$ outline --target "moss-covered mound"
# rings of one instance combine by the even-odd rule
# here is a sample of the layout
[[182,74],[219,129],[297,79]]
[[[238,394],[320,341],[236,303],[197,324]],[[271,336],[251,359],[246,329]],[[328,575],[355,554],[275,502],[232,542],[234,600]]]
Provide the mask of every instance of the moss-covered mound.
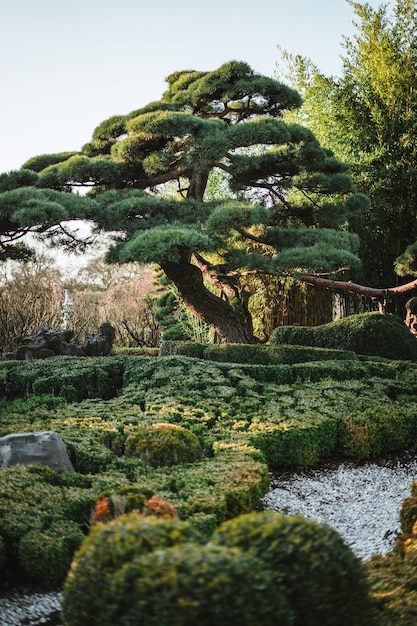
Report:
[[282,590],[291,609],[293,626],[319,625],[358,626],[369,624],[369,610],[368,587],[360,562],[336,531],[328,525],[305,519],[301,515],[288,516],[271,511],[266,511],[260,514],[252,513],[224,522],[214,533],[212,539],[213,543],[230,547],[237,547],[259,559],[263,564],[263,568],[271,572],[269,585],[278,590]]
[[183,463],[191,463],[196,461],[203,456],[203,451],[197,436],[194,433],[178,424],[173,424],[162,422],[157,422],[148,426],[144,425],[139,425],[131,435],[126,439],[126,456],[138,458],[142,461],[144,466],[160,467],[173,465]]
[[77,553],[64,588],[63,617],[65,626],[104,626],[140,624],[144,626],[255,626],[259,624],[266,626],[352,626],[368,626],[370,619],[366,580],[360,563],[336,532],[328,526],[305,520],[302,516],[288,517],[270,511],[241,516],[220,526],[207,544],[186,523],[173,520],[148,520],[132,514],[95,528]]
[[365,313],[347,317],[327,324],[315,327],[280,327],[275,329],[271,337],[270,343],[274,345],[279,344],[301,345],[336,349],[350,350],[358,354],[370,356],[378,356],[389,359],[404,360],[417,360],[417,340],[400,320],[392,315],[382,315],[378,313]]

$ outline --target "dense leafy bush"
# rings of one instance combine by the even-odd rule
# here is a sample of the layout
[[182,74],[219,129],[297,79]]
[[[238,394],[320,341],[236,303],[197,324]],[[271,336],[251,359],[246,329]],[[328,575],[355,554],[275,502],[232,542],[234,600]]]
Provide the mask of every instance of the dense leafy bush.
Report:
[[210,360],[214,362],[269,365],[302,363],[312,361],[343,360],[356,360],[357,356],[354,351],[290,345],[275,345],[259,344],[255,345],[243,344],[205,344],[182,341],[167,341],[162,344],[159,352],[160,356],[179,355]]
[[339,448],[346,457],[352,457],[358,460],[390,453],[396,450],[404,449],[417,440],[417,415],[414,409],[407,407],[389,407],[367,408],[361,413],[347,413],[346,417],[339,423]]
[[353,626],[369,626],[369,612],[368,589],[365,576],[360,563],[336,531],[329,526],[304,519],[300,516],[285,516],[269,510],[260,514],[251,513],[223,523],[213,534],[212,540],[215,544],[231,547],[237,547],[251,554],[261,561],[264,568],[270,571],[270,585],[277,590],[283,590],[293,615],[291,623],[295,626]]
[[126,455],[139,458],[145,466],[149,466],[156,467],[187,463],[191,463],[202,457],[202,448],[196,435],[189,430],[179,425],[167,423],[158,422],[148,426],[140,425],[135,430],[126,440]]
[[28,582],[44,588],[54,588],[61,584],[68,568],[74,551],[88,530],[90,518],[99,493],[112,484],[110,477],[81,477],[77,474],[71,473],[58,474],[46,466],[17,466],[2,469],[0,475],[0,535],[5,543],[5,565],[0,571],[0,584],[17,581],[21,584]]
[[148,521],[132,514],[94,529],[78,551],[64,587],[63,616],[65,626],[126,626],[139,623],[145,626],[185,626],[206,625],[274,626],[278,624],[296,626],[368,625],[370,616],[366,580],[359,562],[337,533],[329,527],[297,517],[288,517],[272,512],[244,515],[221,525],[207,545],[189,526],[177,521]]
[[196,358],[205,358],[205,351],[209,345],[195,342],[187,341],[171,341],[169,342],[163,342],[160,349],[160,355],[176,354]]
[[77,553],[65,584],[65,592],[63,604],[63,616],[65,624],[77,626],[98,624],[103,625],[117,623],[122,626],[118,618],[110,622],[103,621],[107,611],[111,611],[111,604],[119,600],[113,595],[111,582],[117,574],[125,565],[150,552],[188,542],[204,544],[203,538],[189,523],[177,520],[160,520],[150,517],[142,517],[136,513],[130,513],[106,524],[96,524]]
[[123,359],[119,357],[94,357],[94,358],[61,356],[40,360],[36,360],[28,366],[27,362],[13,361],[0,363],[0,396],[10,399],[18,397],[25,397],[30,394],[40,395],[49,394],[62,397],[71,402],[78,402],[85,398],[98,397],[105,399],[113,398],[122,387],[123,373]]
[[411,496],[403,501],[400,514],[401,534],[397,537],[393,550],[384,556],[376,555],[364,564],[370,587],[370,597],[373,605],[374,623],[380,626],[391,626],[392,624],[404,626],[415,626],[417,617],[417,482],[412,482],[411,487]]
[[370,598],[372,606],[373,619],[371,623],[377,626],[415,626],[417,618],[417,571],[415,559],[406,559],[395,551],[393,551],[384,556],[376,555],[364,565],[370,588]]
[[111,626],[115,623],[122,626],[138,623],[144,626],[194,626],[198,624],[205,626],[229,626],[234,623],[243,626],[256,626],[260,621],[266,626],[279,623],[284,626],[291,624],[290,613],[280,589],[272,589],[268,584],[269,572],[263,570],[258,560],[239,551],[220,546],[186,544],[156,551],[137,557],[123,565],[113,576],[110,595],[104,592],[99,613],[94,620],[80,618],[80,612],[69,605],[64,615],[66,626],[88,626],[95,624],[102,626]]
[[222,362],[228,362],[250,364],[261,364],[265,365],[301,363],[315,361],[342,360],[356,360],[357,358],[354,352],[346,350],[341,350],[288,345],[250,345],[228,344],[208,346],[204,352],[204,358],[215,361]]
[[409,360],[417,360],[417,340],[409,331],[405,324],[392,315],[382,315],[378,313],[364,313],[347,317],[321,326],[311,327],[284,327],[276,328],[271,336],[270,343],[274,345],[281,344],[291,344],[350,350],[362,355],[379,356],[390,359]]
[[30,531],[22,537],[18,545],[18,556],[20,564],[27,575],[27,581],[40,587],[48,589],[55,588],[63,583],[68,572],[74,553],[80,546],[85,537],[79,525],[69,520],[61,519],[52,522],[50,526],[44,529],[36,529]]
[[276,424],[272,422],[253,421],[249,428],[250,442],[262,451],[270,468],[303,468],[312,466],[320,461],[330,458],[336,452],[338,444],[338,432],[339,428],[338,421],[318,414],[313,409],[309,415],[301,419],[297,418]]

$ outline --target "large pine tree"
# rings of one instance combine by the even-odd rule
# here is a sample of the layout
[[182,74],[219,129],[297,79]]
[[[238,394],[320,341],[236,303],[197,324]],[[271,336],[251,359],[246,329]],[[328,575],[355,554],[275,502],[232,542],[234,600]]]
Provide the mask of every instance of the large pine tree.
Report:
[[[212,72],[182,71],[167,77],[168,87],[160,100],[127,115],[111,117],[97,127],[90,142],[77,154],[44,155],[30,159],[23,167],[38,174],[38,187],[71,194],[79,188],[90,188],[91,209],[87,216],[103,230],[115,233],[116,242],[109,254],[109,259],[116,262],[136,261],[158,263],[186,303],[195,313],[215,328],[224,341],[251,343],[256,341],[248,308],[249,293],[245,279],[248,273],[257,272],[283,276],[333,275],[357,264],[357,238],[348,232],[349,213],[366,210],[367,197],[356,194],[345,165],[320,146],[312,132],[303,125],[283,122],[283,112],[298,108],[302,103],[298,92],[275,80],[255,73],[246,63],[233,61]],[[205,194],[210,177],[216,171],[223,172],[229,189],[224,198],[205,202]],[[171,197],[173,183],[178,197]]]

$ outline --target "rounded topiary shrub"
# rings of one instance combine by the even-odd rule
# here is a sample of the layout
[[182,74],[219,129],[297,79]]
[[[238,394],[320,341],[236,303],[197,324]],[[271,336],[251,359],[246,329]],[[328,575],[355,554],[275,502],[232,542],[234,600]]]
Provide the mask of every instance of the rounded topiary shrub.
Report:
[[[262,570],[257,559],[239,550],[210,544],[203,546],[189,543],[147,553],[130,560],[115,573],[104,592],[98,614],[86,618],[80,611],[79,605],[74,609],[69,602],[64,614],[64,623],[68,626],[89,626],[96,624],[102,626],[126,626],[136,624],[144,626],[255,626],[260,623],[266,626],[279,624],[284,626],[292,624],[284,596],[279,590],[268,586],[269,573]],[[88,604],[88,597],[83,601]]]
[[[68,625],[81,626],[105,625],[104,617],[109,608],[118,599],[114,597],[113,581],[117,573],[134,560],[155,550],[173,546],[187,542],[204,544],[203,537],[186,521],[159,519],[155,517],[145,517],[133,512],[104,524],[99,523],[94,526],[76,554],[65,582],[62,610],[64,623]],[[121,626],[122,622],[116,620],[111,624]]]
[[274,589],[283,589],[294,618],[293,626],[364,626],[370,624],[368,591],[366,579],[360,562],[335,530],[329,526],[305,519],[301,516],[286,516],[269,510],[261,513],[250,513],[225,522],[215,531],[212,537],[213,543],[230,547],[238,547],[262,561],[264,569],[272,571],[270,583]]
[[270,344],[292,344],[351,350],[358,354],[370,356],[379,356],[384,358],[402,360],[417,360],[417,339],[408,329],[404,323],[393,315],[384,315],[374,312],[352,315],[320,326],[312,327],[284,327],[276,328],[272,334]]
[[150,425],[141,425],[126,439],[126,456],[139,458],[145,466],[157,467],[174,465],[184,463],[192,463],[202,457],[202,448],[199,440],[195,434],[189,430],[179,425],[161,422]]

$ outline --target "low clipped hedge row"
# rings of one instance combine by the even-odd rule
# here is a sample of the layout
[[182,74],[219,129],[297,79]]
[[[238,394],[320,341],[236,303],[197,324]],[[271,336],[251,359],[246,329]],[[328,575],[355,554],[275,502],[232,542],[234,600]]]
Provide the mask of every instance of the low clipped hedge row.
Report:
[[289,517],[269,511],[239,516],[220,525],[207,541],[186,522],[173,520],[154,521],[132,514],[94,528],[77,553],[65,584],[62,614],[65,626],[89,626],[96,623],[104,626],[136,624],[166,626],[224,625],[237,624],[242,626],[269,625],[315,626],[346,625],[364,626],[371,622],[367,583],[360,563],[333,528],[295,516]]
[[0,362],[0,396],[9,399],[37,395],[50,394],[63,397],[70,402],[78,402],[89,397],[99,397],[105,399],[109,399],[116,396],[123,386],[124,357],[91,357],[85,358],[65,356],[61,356],[41,360],[36,360],[30,363],[19,361],[6,361]]
[[205,344],[182,341],[167,341],[160,347],[160,356],[179,355],[210,360],[216,362],[267,365],[290,364],[323,361],[353,360],[357,359],[355,352],[348,350],[330,349],[304,346],[259,344],[254,345],[244,344]]
[[358,354],[372,356],[378,356],[389,359],[408,360],[417,361],[417,341],[403,322],[393,315],[384,315],[377,313],[366,313],[351,316],[316,327],[280,327],[275,329],[270,339],[270,344],[274,345],[283,344],[318,347],[333,348],[352,351]]

